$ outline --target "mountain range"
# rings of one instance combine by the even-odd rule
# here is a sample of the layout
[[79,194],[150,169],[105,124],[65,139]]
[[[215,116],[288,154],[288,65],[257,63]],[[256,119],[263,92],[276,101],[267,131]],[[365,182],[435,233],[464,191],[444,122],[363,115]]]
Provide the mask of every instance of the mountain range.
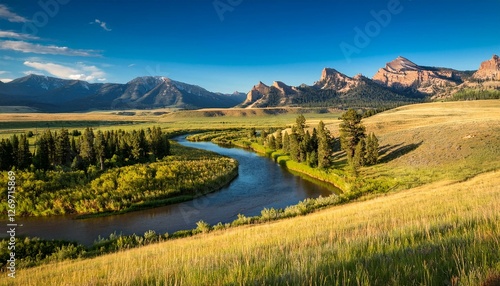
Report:
[[483,89],[487,88],[500,89],[500,59],[495,54],[491,59],[481,63],[477,71],[461,71],[448,68],[420,66],[403,57],[399,57],[385,65],[370,79],[360,74],[350,77],[332,68],[323,69],[320,79],[312,85],[290,86],[280,81],[276,81],[269,86],[261,82],[254,86],[247,94],[236,92],[232,94],[224,94],[211,92],[199,86],[180,82],[161,76],[148,76],[136,78],[125,84],[107,83],[90,83],[78,80],[69,80],[37,75],[29,75],[6,83],[0,82],[0,106],[26,106],[40,111],[53,112],[129,109],[148,109],[171,107],[187,109],[210,108],[226,108],[231,107],[252,108],[292,106],[331,106],[340,108],[353,107],[384,107],[419,102],[427,99],[446,98],[464,89]]
[[245,95],[240,93],[228,94],[214,93],[200,87],[172,80],[166,77],[152,76],[138,77],[125,84],[105,83],[90,83],[78,80],[69,80],[31,74],[0,85],[0,105],[7,106],[28,106],[43,111],[57,112],[93,110],[140,109],[150,109],[166,107],[172,107],[188,109],[211,107],[226,108],[235,106],[243,100]]
[[295,87],[286,85],[282,82],[276,81],[270,87],[259,81],[247,94],[247,99],[238,107],[250,108],[291,105],[350,107],[384,107],[422,101],[428,99],[434,99],[448,97],[466,88],[474,88],[481,89],[485,87],[486,82],[490,88],[500,89],[500,59],[495,54],[491,59],[482,63],[477,71],[460,71],[449,68],[421,66],[401,56],[390,62],[384,67],[378,70],[372,80],[360,74],[350,77],[334,69],[328,68],[323,69],[320,80],[311,86],[303,85]]

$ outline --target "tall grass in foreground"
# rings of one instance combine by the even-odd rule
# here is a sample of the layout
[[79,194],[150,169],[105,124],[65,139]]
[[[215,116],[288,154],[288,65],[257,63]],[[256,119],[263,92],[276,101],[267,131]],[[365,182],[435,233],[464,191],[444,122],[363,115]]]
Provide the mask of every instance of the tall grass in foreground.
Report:
[[2,285],[279,285],[479,285],[488,278],[494,282],[500,273],[500,179],[498,172],[491,172],[464,182],[448,185],[440,182],[370,200],[331,208],[308,215],[257,226],[245,226],[162,243],[87,260],[57,263],[17,272],[15,280],[2,277],[0,281]]

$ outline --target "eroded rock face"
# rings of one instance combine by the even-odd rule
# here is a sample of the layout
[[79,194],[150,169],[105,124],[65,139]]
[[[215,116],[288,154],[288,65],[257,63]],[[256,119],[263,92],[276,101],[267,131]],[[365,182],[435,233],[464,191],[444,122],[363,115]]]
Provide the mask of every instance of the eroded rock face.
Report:
[[482,62],[479,69],[475,74],[474,72],[473,78],[477,79],[486,80],[500,80],[500,60],[499,56],[495,55],[493,55],[493,57],[489,60]]
[[330,89],[338,91],[345,91],[350,89],[355,86],[357,82],[356,80],[345,75],[332,68],[324,68],[320,80],[314,85],[322,89]]
[[403,57],[398,57],[398,58],[386,64],[386,66],[378,71],[373,78],[374,81],[385,86],[397,89],[406,89],[410,88],[420,92],[430,94],[434,93],[436,89],[452,86],[456,86],[459,78],[455,71],[448,69],[419,66]]
[[291,87],[279,81],[275,81],[272,86],[268,86],[261,82],[256,85],[248,92],[246,100],[238,106],[241,107],[252,108],[257,107],[284,106],[290,103],[290,97],[296,95],[298,91],[296,87]]
[[260,83],[256,85],[247,93],[247,97],[244,103],[242,104],[249,104],[254,102],[258,100],[264,96],[262,95],[268,94],[269,92],[269,86],[268,86],[261,82],[258,82]]

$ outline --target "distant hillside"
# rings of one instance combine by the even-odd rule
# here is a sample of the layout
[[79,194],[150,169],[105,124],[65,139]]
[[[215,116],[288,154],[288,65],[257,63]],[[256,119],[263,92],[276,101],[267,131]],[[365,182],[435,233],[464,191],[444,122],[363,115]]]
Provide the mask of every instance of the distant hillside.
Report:
[[125,84],[101,83],[92,83],[76,80],[66,80],[57,78],[35,75],[30,75],[10,82],[0,84],[0,105],[7,106],[26,106],[43,111],[61,112],[66,111],[82,111],[96,109],[100,110],[121,109],[150,109],[168,107],[191,109],[204,108],[225,108],[234,106],[242,102],[244,98],[241,94],[237,93],[230,95],[210,92],[198,86],[175,81],[164,77],[139,77]]

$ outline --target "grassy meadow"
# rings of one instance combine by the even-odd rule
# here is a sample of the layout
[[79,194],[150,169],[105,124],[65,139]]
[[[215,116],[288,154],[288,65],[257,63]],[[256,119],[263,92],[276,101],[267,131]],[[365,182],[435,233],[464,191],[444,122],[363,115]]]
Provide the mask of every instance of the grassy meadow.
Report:
[[[380,164],[359,170],[366,183],[382,184],[392,191],[365,196],[355,202],[323,209],[307,215],[256,225],[247,225],[209,232],[90,259],[59,262],[17,271],[15,280],[0,276],[0,285],[500,285],[500,100],[432,103],[405,106],[384,112],[363,120],[368,132],[374,132],[380,140]],[[147,120],[138,120],[139,116],[126,116],[129,121],[143,121],[139,125],[154,124],[170,131],[187,130],[203,130],[250,127],[285,127],[294,124],[297,112],[243,115],[241,111],[217,111],[215,115],[190,111],[190,113],[174,112],[147,115]],[[339,112],[305,114],[309,128],[323,120],[334,135],[338,136]],[[341,168],[345,159],[341,154],[335,154],[334,165]]]
[[489,172],[464,182],[449,184],[441,182],[343,206],[334,207],[305,216],[254,226],[247,226],[175,240],[87,260],[57,263],[26,270],[19,271],[15,280],[2,277],[1,285],[479,285],[488,279],[498,281],[500,272],[500,178],[498,172]]

